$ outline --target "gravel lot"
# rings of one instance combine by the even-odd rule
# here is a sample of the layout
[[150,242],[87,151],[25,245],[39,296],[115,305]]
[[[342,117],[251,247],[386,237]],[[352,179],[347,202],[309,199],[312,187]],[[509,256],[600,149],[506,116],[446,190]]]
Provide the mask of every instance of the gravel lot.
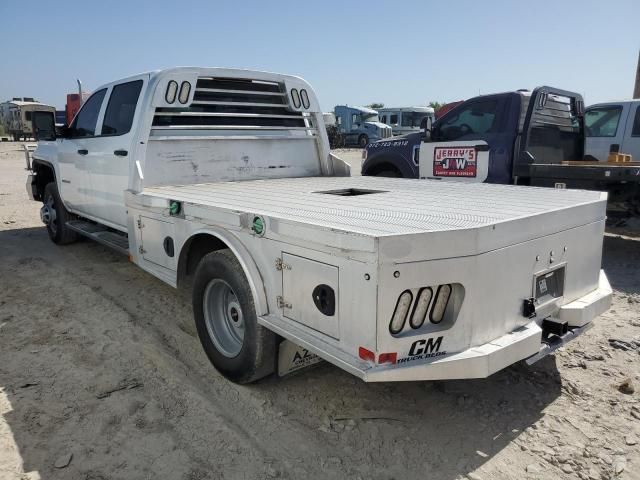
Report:
[[[38,216],[39,205],[26,199],[24,158],[17,143],[0,143],[0,478],[4,480],[29,479],[261,479],[266,478],[431,479],[640,479],[640,352],[631,342],[640,338],[640,240],[610,234],[605,241],[604,266],[615,289],[614,304],[593,329],[559,353],[529,368],[519,364],[484,380],[382,384],[366,384],[327,363],[285,379],[269,378],[252,386],[238,386],[223,379],[209,364],[196,337],[188,299],[103,246],[86,241],[61,248],[50,242]],[[626,378],[635,388],[635,393],[622,393],[618,387]],[[346,154],[358,172],[359,150]],[[631,343],[611,343],[612,338]]]

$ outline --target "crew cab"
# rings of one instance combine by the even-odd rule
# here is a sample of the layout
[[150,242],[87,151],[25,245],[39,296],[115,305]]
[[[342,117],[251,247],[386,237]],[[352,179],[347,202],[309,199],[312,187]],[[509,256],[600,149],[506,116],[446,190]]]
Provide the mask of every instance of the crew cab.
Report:
[[175,68],[138,75],[99,87],[92,93],[69,126],[56,133],[53,116],[38,114],[34,121],[39,143],[29,162],[28,194],[42,203],[41,217],[54,244],[71,244],[82,234],[129,256],[130,261],[173,287],[191,289],[195,323],[202,346],[214,366],[227,378],[245,384],[277,371],[282,374],[313,363],[316,355],[367,381],[417,380],[485,377],[519,360],[535,361],[590,328],[593,319],[609,307],[612,291],[600,267],[606,195],[595,192],[351,176],[347,165],[330,153],[322,113],[312,87],[299,77],[254,71],[216,68]]

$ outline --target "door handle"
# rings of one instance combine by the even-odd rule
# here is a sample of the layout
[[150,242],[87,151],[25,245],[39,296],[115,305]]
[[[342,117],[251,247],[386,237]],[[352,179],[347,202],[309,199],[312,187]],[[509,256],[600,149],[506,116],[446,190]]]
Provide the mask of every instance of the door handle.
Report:
[[116,150],[112,153],[117,156],[121,156],[123,157],[128,155],[128,151],[127,150],[119,149],[120,150]]
[[88,154],[88,150],[86,149],[81,149],[77,150],[77,153],[81,155],[86,155]]

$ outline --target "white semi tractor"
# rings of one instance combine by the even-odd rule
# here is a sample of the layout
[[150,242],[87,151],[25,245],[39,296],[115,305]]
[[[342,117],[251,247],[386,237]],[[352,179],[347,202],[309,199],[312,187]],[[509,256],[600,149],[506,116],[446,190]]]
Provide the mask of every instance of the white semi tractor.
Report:
[[42,202],[41,217],[53,242],[67,245],[83,234],[127,254],[133,263],[172,286],[191,289],[195,321],[202,345],[214,366],[229,379],[246,384],[278,370],[284,372],[306,364],[313,353],[366,381],[482,378],[521,360],[535,361],[590,328],[594,318],[609,308],[612,293],[601,266],[606,194],[588,191],[350,176],[348,166],[330,153],[321,110],[313,88],[299,77],[254,71],[213,68],[174,68],[134,76],[96,88],[68,128],[56,133],[52,115],[37,115],[39,145],[33,155],[27,189],[33,199]]

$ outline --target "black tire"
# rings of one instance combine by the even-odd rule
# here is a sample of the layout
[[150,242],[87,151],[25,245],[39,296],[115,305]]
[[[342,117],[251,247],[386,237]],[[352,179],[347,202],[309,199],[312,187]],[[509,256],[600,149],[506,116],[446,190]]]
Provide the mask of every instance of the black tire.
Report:
[[359,136],[358,140],[358,144],[360,148],[365,148],[369,143],[369,137],[365,134],[363,134]]
[[[276,367],[276,334],[258,324],[253,298],[248,282],[240,264],[231,251],[226,249],[210,253],[203,257],[196,270],[193,286],[192,298],[194,317],[199,338],[207,356],[215,368],[229,380],[242,384],[251,383],[274,372]],[[212,322],[220,326],[226,322],[220,315],[214,315],[209,307],[205,306],[205,301],[209,300],[210,290],[223,283],[230,287],[234,300],[240,306],[240,317],[244,327],[243,337],[238,351],[235,355],[224,351],[224,347],[220,347],[222,339],[213,332]],[[228,305],[223,311],[229,311]],[[205,308],[209,312],[205,316]]]
[[68,212],[61,201],[55,181],[46,185],[43,198],[43,210],[42,217],[44,222],[46,213],[44,213],[45,209],[54,210],[54,216],[49,216],[49,223],[45,222],[50,239],[56,244],[61,245],[72,243],[78,239],[77,233],[66,226],[67,221],[75,219],[76,216]]

